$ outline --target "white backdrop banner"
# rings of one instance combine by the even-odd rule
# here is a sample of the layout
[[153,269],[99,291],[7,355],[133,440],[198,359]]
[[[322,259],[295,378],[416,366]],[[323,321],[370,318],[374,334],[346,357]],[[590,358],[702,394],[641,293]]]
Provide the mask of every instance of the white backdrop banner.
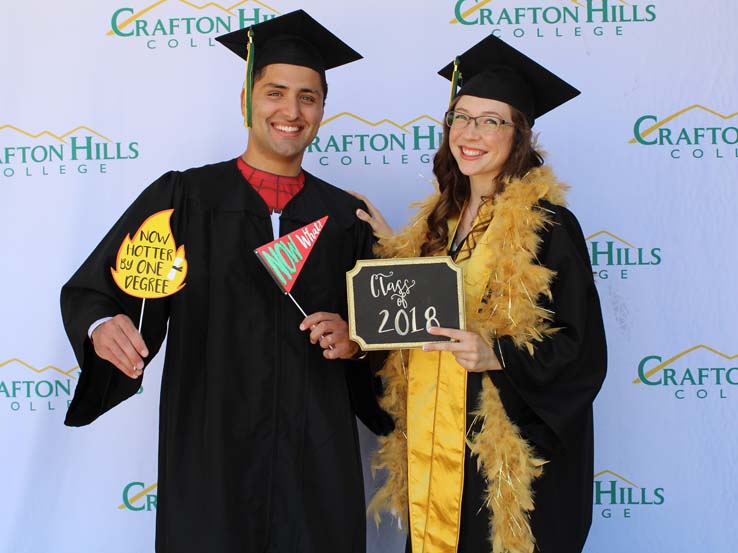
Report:
[[[738,46],[735,39],[738,5],[732,0],[451,0],[337,3],[329,0],[243,0],[232,5],[182,0],[106,0],[101,2],[28,0],[3,4],[0,28],[4,47],[0,62],[0,166],[3,315],[0,339],[0,468],[5,475],[0,511],[0,553],[117,553],[153,550],[157,489],[156,456],[160,359],[153,362],[141,392],[88,427],[70,430],[61,424],[80,372],[62,328],[58,305],[59,289],[134,197],[162,173],[236,157],[244,150],[247,136],[240,116],[239,95],[244,76],[244,64],[214,41],[215,36],[303,7],[365,56],[363,61],[332,71],[325,120],[305,159],[304,167],[326,180],[370,196],[396,228],[408,221],[410,204],[432,191],[431,159],[439,144],[450,85],[435,72],[488,33],[499,35],[576,86],[583,94],[537,122],[540,142],[558,176],[573,187],[568,200],[584,229],[603,306],[609,345],[609,374],[595,405],[596,439],[593,522],[587,553],[690,552],[733,553],[738,539],[735,459],[738,443],[732,424],[738,415],[738,344],[736,328],[738,262],[727,249],[738,241],[735,220],[738,197]],[[405,538],[387,521],[380,528],[368,523],[369,553],[403,552]],[[366,431],[361,436],[366,467],[375,443]],[[376,487],[366,470],[367,494]]]

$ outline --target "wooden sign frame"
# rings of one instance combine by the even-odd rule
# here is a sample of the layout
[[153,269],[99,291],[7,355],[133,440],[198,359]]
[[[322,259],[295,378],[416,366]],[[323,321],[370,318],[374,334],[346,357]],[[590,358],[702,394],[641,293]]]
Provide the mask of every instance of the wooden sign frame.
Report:
[[[357,307],[355,295],[355,279],[362,270],[379,267],[388,268],[390,276],[394,276],[391,268],[396,266],[401,273],[400,280],[404,277],[403,268],[406,272],[406,266],[443,265],[455,273],[455,288],[454,295],[456,300],[452,315],[454,319],[453,323],[439,326],[448,326],[465,330],[465,320],[463,278],[463,269],[454,263],[450,256],[439,256],[437,257],[405,258],[374,260],[359,260],[353,269],[346,273],[349,318],[348,322],[350,339],[358,343],[363,351],[415,348],[420,347],[424,344],[450,340],[442,336],[433,336],[425,332],[423,340],[405,341],[394,339],[385,342],[375,341],[369,342],[359,334],[362,330],[357,328]],[[403,308],[399,306],[395,319],[395,325]],[[408,312],[403,315],[409,328]],[[403,335],[398,332],[393,332],[391,336]],[[389,316],[389,311],[384,320],[385,324]],[[417,316],[417,312],[413,311],[413,317]],[[413,318],[413,325],[418,322]]]

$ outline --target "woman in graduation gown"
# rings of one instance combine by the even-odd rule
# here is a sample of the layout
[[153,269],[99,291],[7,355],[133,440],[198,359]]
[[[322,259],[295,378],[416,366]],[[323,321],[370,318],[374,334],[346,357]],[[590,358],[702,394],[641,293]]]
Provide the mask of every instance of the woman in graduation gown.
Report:
[[[593,429],[592,403],[605,377],[606,347],[600,305],[582,232],[574,215],[564,206],[566,186],[558,181],[535,148],[531,128],[536,118],[576,96],[580,92],[499,39],[490,35],[439,72],[454,83],[441,146],[433,161],[439,191],[423,202],[412,224],[394,236],[374,207],[357,215],[369,222],[380,237],[379,252],[383,257],[451,256],[463,267],[467,331],[433,328],[430,333],[450,338],[417,350],[392,352],[381,373],[386,387],[382,405],[395,418],[396,430],[381,440],[374,467],[386,470],[386,479],[370,504],[370,511],[386,510],[400,517],[409,534],[407,550],[416,553],[462,552],[467,553],[574,553],[582,550],[592,521]],[[458,94],[454,94],[460,74],[464,81]]]

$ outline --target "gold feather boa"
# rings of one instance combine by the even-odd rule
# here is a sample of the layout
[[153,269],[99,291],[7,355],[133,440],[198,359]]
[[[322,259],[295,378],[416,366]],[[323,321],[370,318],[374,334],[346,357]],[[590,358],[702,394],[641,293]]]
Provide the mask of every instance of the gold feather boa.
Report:
[[[465,291],[467,328],[478,333],[492,346],[500,336],[510,336],[518,348],[525,348],[532,356],[535,342],[556,331],[549,325],[553,314],[537,304],[542,298],[551,298],[550,285],[554,272],[538,264],[536,255],[540,242],[539,231],[551,224],[549,212],[535,205],[544,199],[554,204],[564,205],[565,185],[557,181],[549,168],[532,169],[523,179],[511,181],[493,201],[482,206],[493,218],[474,252],[475,266],[484,268],[476,274],[465,274]],[[529,518],[534,506],[531,487],[534,480],[541,475],[545,461],[535,457],[533,450],[507,416],[497,390],[488,378],[484,378],[477,411],[473,413],[481,419],[481,429],[468,440],[468,445],[486,479],[485,499],[491,513],[490,532],[492,553],[533,553],[536,540],[531,532]],[[380,438],[372,469],[374,475],[380,470],[386,471],[388,477],[370,502],[369,511],[378,525],[381,511],[388,511],[399,518],[404,529],[408,527],[407,462],[407,351],[393,351],[380,372],[386,387],[381,406],[395,418],[396,428],[389,436]],[[426,235],[428,216],[438,200],[437,192],[419,205],[419,211],[411,224],[399,233],[380,242],[376,253],[382,257],[418,257]]]

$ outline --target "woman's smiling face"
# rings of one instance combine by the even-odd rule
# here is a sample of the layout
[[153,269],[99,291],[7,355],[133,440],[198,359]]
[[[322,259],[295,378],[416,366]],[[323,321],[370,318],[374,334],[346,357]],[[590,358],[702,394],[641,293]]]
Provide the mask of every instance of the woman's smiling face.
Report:
[[[491,182],[497,177],[508,158],[512,147],[514,128],[508,125],[502,125],[495,130],[484,132],[478,128],[473,120],[464,128],[450,127],[449,142],[451,151],[462,173],[470,178]],[[452,111],[474,117],[489,115],[510,122],[512,117],[511,109],[509,105],[501,101],[464,95],[457,102]]]

